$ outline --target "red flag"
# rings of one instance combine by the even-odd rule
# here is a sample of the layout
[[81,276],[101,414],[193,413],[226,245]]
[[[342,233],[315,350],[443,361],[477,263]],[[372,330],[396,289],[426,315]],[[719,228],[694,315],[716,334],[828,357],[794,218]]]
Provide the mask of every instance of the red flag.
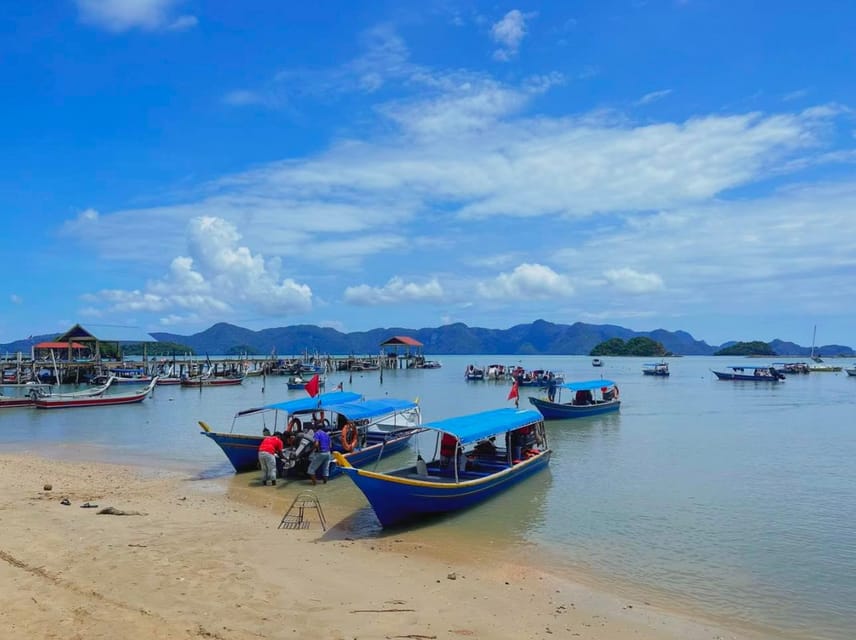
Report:
[[508,395],[507,400],[518,399],[519,397],[518,382],[515,380]]
[[320,382],[319,375],[315,374],[311,379],[304,387],[307,392],[311,397],[315,397],[319,392]]

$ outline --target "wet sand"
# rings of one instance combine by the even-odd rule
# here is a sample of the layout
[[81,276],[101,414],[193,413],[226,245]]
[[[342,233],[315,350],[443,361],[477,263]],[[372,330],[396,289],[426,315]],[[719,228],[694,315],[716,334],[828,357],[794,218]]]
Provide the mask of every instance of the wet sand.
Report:
[[[178,471],[159,472],[99,463],[63,462],[24,454],[0,455],[0,599],[0,634],[4,637],[50,638],[342,638],[490,638],[686,639],[761,639],[761,632],[727,629],[716,623],[606,593],[540,567],[510,563],[495,554],[470,555],[438,545],[436,538],[410,530],[377,536],[353,537],[346,525],[352,508],[323,501],[330,530],[323,532],[314,511],[308,513],[309,529],[278,529],[279,522],[298,491],[309,487],[296,482],[265,488],[229,477],[198,480]],[[136,515],[98,514],[106,506]]]

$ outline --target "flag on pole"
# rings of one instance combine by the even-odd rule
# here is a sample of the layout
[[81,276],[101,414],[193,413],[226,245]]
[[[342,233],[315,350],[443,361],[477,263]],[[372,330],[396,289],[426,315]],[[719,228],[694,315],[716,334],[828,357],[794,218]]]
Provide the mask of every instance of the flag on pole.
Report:
[[508,395],[507,400],[515,399],[515,406],[518,406],[519,396],[518,382],[515,380],[510,390]]
[[315,374],[311,379],[304,387],[304,388],[311,397],[315,397],[319,392],[320,382],[319,375]]

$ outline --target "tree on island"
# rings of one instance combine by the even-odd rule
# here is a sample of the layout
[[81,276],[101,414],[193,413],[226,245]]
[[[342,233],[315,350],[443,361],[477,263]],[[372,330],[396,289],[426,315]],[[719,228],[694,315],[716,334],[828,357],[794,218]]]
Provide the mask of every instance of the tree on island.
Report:
[[767,343],[760,341],[752,341],[750,342],[737,342],[725,348],[719,350],[713,354],[719,356],[731,355],[736,356],[774,356],[778,354]]
[[[172,342],[163,342],[160,341],[151,343],[135,343],[124,345],[121,350],[124,356],[141,356],[145,352],[148,357],[155,357],[179,355],[194,355],[194,350],[188,346]],[[102,345],[102,352],[103,354],[104,345]]]
[[600,343],[593,348],[590,353],[591,356],[636,356],[653,357],[670,355],[669,353],[661,343],[646,337],[635,337],[626,342],[620,338],[613,338]]

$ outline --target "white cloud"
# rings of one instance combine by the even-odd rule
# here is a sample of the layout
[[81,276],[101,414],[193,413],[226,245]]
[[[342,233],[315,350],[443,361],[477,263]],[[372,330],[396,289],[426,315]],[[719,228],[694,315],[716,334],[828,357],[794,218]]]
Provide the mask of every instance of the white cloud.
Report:
[[609,283],[618,291],[633,294],[640,294],[656,292],[664,289],[664,283],[661,277],[655,273],[642,273],[626,267],[625,268],[606,270],[604,275]]
[[167,30],[182,30],[194,27],[199,22],[195,16],[187,15],[174,16],[173,9],[184,0],[75,0],[82,22],[115,33],[119,33],[136,28],[146,31]]
[[280,263],[278,259],[265,260],[261,254],[253,254],[248,247],[239,245],[241,237],[233,225],[221,219],[212,217],[200,217],[192,220],[187,230],[187,242],[190,256],[178,256],[172,260],[168,273],[161,279],[149,282],[144,289],[131,290],[107,289],[82,297],[87,303],[97,303],[113,313],[146,312],[167,313],[165,323],[177,311],[188,310],[201,317],[220,319],[236,314],[257,313],[272,316],[298,315],[312,309],[312,292],[308,286],[280,276]]
[[672,89],[666,89],[648,93],[643,96],[638,100],[634,104],[638,106],[646,105],[659,100],[666,97],[672,93]]
[[344,295],[344,300],[352,304],[363,306],[370,306],[396,304],[411,302],[421,302],[442,301],[444,294],[443,288],[435,278],[423,283],[405,282],[401,277],[392,277],[383,287],[373,287],[364,284],[346,288]]
[[545,265],[524,263],[518,266],[510,273],[502,273],[493,280],[488,282],[481,282],[477,284],[477,292],[479,296],[490,300],[502,299],[512,301],[518,300],[549,299],[556,297],[566,297],[572,295],[574,291],[572,284],[568,278],[557,273]]
[[516,8],[507,13],[501,20],[493,24],[491,28],[491,35],[493,40],[501,46],[494,51],[493,58],[499,61],[507,61],[517,55],[521,43],[526,34],[526,20],[537,14],[532,13],[524,14]]

